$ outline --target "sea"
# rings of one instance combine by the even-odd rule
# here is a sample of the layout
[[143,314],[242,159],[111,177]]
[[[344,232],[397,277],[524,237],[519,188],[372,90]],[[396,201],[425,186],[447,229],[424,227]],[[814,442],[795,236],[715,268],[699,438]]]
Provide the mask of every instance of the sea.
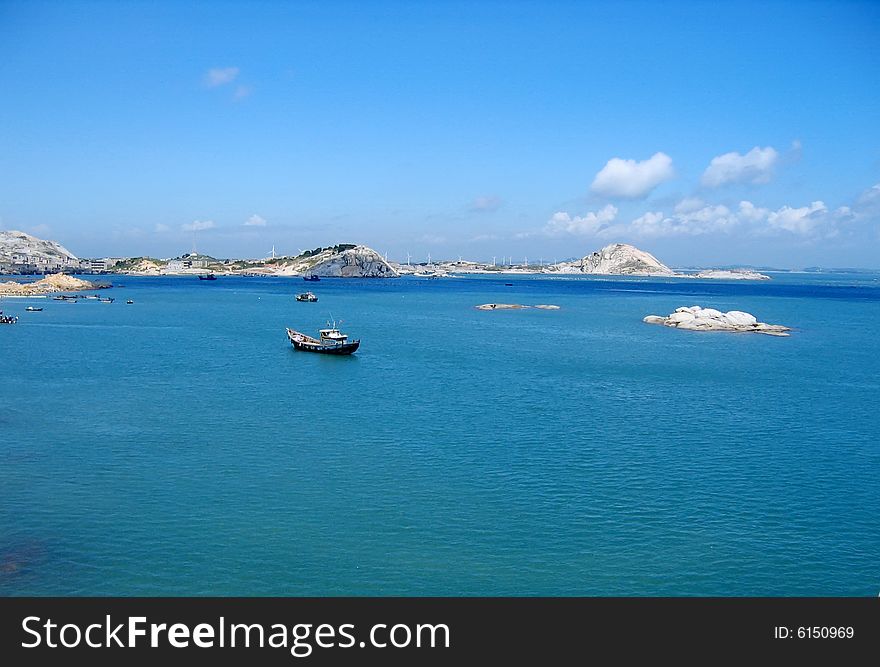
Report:
[[[439,279],[324,279],[317,283],[282,277],[112,277],[114,302],[0,298],[0,309],[21,319],[0,327],[0,595],[275,596],[877,596],[880,591],[880,273],[777,273],[764,282],[595,277],[475,275]],[[693,305],[751,312],[761,321],[793,327],[791,337],[682,331],[643,323],[643,317]],[[287,340],[286,326],[312,334],[331,321],[362,344],[355,356],[333,357],[295,351]],[[475,310],[488,302],[559,305],[561,309]],[[307,289],[317,293],[318,303],[296,302],[294,295]]]

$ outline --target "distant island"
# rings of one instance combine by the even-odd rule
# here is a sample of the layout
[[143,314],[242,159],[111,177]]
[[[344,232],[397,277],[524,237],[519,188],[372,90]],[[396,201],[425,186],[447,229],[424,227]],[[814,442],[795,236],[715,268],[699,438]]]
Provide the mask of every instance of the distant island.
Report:
[[55,273],[157,275],[182,275],[211,273],[219,275],[351,277],[360,278],[391,278],[406,275],[440,277],[454,273],[511,273],[534,274],[647,276],[677,278],[735,280],[770,280],[769,276],[750,269],[708,269],[685,272],[675,271],[648,252],[624,243],[610,244],[579,259],[551,264],[505,265],[463,260],[416,264],[392,262],[368,246],[345,243],[304,251],[295,256],[275,256],[259,259],[220,259],[195,252],[165,259],[142,256],[136,257],[80,259],[57,242],[40,239],[20,231],[0,231],[0,274],[50,274]]

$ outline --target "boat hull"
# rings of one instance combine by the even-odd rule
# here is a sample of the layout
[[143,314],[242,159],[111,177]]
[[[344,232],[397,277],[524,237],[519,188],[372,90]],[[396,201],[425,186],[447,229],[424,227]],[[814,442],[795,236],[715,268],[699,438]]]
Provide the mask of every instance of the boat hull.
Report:
[[292,341],[294,348],[301,351],[323,354],[334,355],[351,355],[359,348],[359,341],[352,342],[334,346]]

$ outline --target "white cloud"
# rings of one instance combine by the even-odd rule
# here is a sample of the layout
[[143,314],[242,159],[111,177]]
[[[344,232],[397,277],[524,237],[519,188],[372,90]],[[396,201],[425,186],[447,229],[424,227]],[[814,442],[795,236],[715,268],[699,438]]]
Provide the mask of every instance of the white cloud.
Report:
[[807,238],[828,238],[838,234],[838,224],[857,219],[858,213],[843,205],[831,213],[822,201],[814,201],[808,206],[799,207],[783,206],[775,210],[760,207],[748,201],[741,201],[735,211],[722,204],[707,204],[695,199],[685,199],[676,205],[674,214],[667,216],[659,211],[649,211],[627,224],[621,224],[599,230],[598,235],[609,238],[622,236],[638,239],[649,238],[739,233],[745,236],[759,237],[771,234],[790,234]]
[[181,226],[181,230],[185,232],[203,231],[210,229],[215,228],[216,224],[212,221],[200,221],[196,220],[191,223],[185,224]]
[[496,196],[481,196],[474,199],[471,203],[470,210],[476,212],[491,212],[496,210],[502,205],[502,200]]
[[689,197],[682,200],[675,205],[674,211],[681,214],[688,213],[699,210],[705,206],[705,204],[701,199],[694,197]]
[[165,233],[169,231],[170,231],[170,227],[168,225],[160,223],[156,223],[154,230],[155,233]]
[[714,188],[730,183],[746,183],[759,184],[769,182],[773,175],[773,170],[778,160],[779,155],[775,149],[771,147],[762,148],[755,147],[744,155],[734,152],[730,152],[713,158],[703,174],[701,182],[704,187]]
[[648,212],[631,222],[631,228],[634,234],[641,237],[652,236],[658,235],[656,232],[662,224],[665,217],[663,213],[659,212]]
[[874,204],[880,202],[880,183],[873,186],[862,193],[857,202],[862,205],[867,204]]
[[765,208],[757,207],[752,203],[748,201],[740,201],[738,213],[741,219],[747,222],[754,223],[759,222],[765,219],[769,213],[769,210]]
[[590,189],[595,193],[603,196],[636,199],[645,197],[660,184],[673,178],[675,173],[672,164],[672,159],[664,153],[658,152],[648,159],[640,162],[630,159],[612,158],[606,164],[596,175]]
[[236,79],[240,71],[239,67],[226,67],[224,68],[213,68],[208,70],[204,78],[204,82],[207,87],[212,88],[228,84]]
[[233,97],[236,100],[241,100],[251,95],[253,91],[253,87],[246,85],[238,85],[235,90]]
[[544,232],[551,236],[574,235],[582,236],[595,234],[615,220],[618,211],[616,207],[609,204],[597,212],[589,212],[585,215],[572,217],[566,212],[556,212],[544,227]]
[[807,235],[811,233],[825,221],[825,215],[829,211],[823,201],[814,201],[808,206],[793,208],[789,206],[784,206],[776,211],[770,213],[767,217],[767,222],[771,228],[780,229],[798,234]]
[[696,236],[716,232],[728,231],[739,223],[737,216],[727,207],[723,205],[703,205],[694,209],[694,202],[703,203],[698,200],[685,200],[676,207],[676,213],[667,217],[661,212],[649,212],[631,222],[628,228],[629,233],[637,237],[688,236]]
[[254,214],[247,219],[244,223],[244,226],[257,226],[261,227],[266,226],[267,222],[264,218],[256,214]]

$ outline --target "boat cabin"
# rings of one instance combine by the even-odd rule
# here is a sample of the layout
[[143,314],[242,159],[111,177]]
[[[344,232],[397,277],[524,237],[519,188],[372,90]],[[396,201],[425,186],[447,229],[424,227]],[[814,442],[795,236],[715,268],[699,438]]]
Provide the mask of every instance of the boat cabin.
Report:
[[322,342],[327,341],[325,342],[344,343],[348,339],[348,335],[342,334],[338,329],[332,328],[334,329],[324,329],[320,330],[320,334]]

